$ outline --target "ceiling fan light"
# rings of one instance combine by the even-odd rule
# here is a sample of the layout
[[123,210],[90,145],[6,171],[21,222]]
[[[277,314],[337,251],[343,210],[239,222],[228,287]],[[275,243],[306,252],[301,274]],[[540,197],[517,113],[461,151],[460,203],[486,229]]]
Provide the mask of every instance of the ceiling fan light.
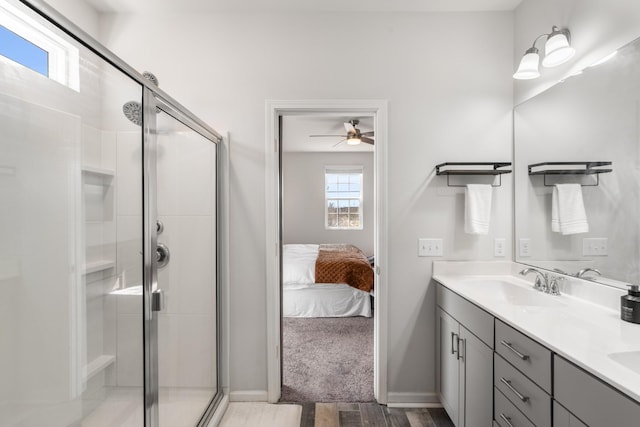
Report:
[[524,80],[533,79],[539,77],[540,75],[538,68],[539,64],[539,58],[538,49],[534,47],[530,47],[525,53],[520,62],[519,66],[517,70],[512,77],[515,79]]
[[570,44],[570,32],[566,29],[561,30],[554,26],[551,34],[549,35],[545,44],[545,56],[542,62],[544,67],[554,67],[564,63],[574,56],[575,50]]
[[348,145],[358,145],[361,143],[361,139],[358,137],[354,136],[353,137],[349,137],[346,141]]

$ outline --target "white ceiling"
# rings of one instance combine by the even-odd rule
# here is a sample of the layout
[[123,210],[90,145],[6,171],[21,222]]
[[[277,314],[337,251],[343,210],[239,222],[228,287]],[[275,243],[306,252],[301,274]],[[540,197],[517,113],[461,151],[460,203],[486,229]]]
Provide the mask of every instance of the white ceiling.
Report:
[[235,11],[270,12],[293,11],[308,12],[415,12],[450,11],[509,11],[515,9],[522,0],[83,0],[102,12],[212,12]]
[[342,136],[328,137],[309,137],[309,135],[346,135],[343,123],[353,119],[361,120],[358,127],[362,132],[373,131],[373,116],[347,116],[335,114],[317,114],[313,115],[283,116],[282,150],[287,152],[374,152],[374,145],[362,143],[358,145],[347,145]]

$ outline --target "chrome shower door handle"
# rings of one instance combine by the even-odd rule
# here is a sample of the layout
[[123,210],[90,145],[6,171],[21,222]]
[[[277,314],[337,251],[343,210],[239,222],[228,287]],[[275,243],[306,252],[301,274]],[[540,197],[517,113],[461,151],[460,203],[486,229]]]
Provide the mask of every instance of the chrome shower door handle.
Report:
[[157,245],[156,254],[156,258],[158,266],[158,268],[162,268],[164,267],[169,263],[170,259],[170,253],[169,249],[166,245],[162,243],[158,243]]
[[164,307],[164,294],[162,290],[161,289],[157,289],[152,292],[151,297],[151,307],[152,311],[157,312],[162,311]]

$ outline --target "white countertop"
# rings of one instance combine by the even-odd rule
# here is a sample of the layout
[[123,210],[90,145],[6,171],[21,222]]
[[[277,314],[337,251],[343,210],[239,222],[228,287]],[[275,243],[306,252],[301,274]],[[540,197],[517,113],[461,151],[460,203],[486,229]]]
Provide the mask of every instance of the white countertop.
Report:
[[[564,292],[573,292],[581,297],[565,294],[553,297],[536,291],[535,300],[541,301],[540,305],[529,306],[522,303],[515,305],[497,291],[481,284],[483,280],[507,281],[530,291],[533,277],[524,279],[514,274],[525,266],[514,263],[493,263],[497,268],[491,268],[492,263],[465,263],[472,266],[467,269],[462,262],[435,262],[433,279],[508,324],[536,340],[551,350],[574,363],[640,403],[640,362],[640,340],[640,325],[621,321],[619,311],[607,307],[619,305],[619,297],[625,292],[579,280],[567,284]],[[602,305],[595,304],[584,297],[587,293]],[[545,303],[547,298],[552,299],[547,307]]]

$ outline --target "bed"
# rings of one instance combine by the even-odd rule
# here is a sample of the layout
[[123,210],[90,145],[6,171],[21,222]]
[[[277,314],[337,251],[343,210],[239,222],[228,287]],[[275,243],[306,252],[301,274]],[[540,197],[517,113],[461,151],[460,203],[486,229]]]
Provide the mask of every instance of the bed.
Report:
[[283,317],[344,317],[357,316],[372,317],[371,298],[373,294],[374,273],[367,258],[360,249],[352,245],[342,244],[321,245],[315,244],[289,244],[283,246],[283,269],[282,273],[283,291]]

